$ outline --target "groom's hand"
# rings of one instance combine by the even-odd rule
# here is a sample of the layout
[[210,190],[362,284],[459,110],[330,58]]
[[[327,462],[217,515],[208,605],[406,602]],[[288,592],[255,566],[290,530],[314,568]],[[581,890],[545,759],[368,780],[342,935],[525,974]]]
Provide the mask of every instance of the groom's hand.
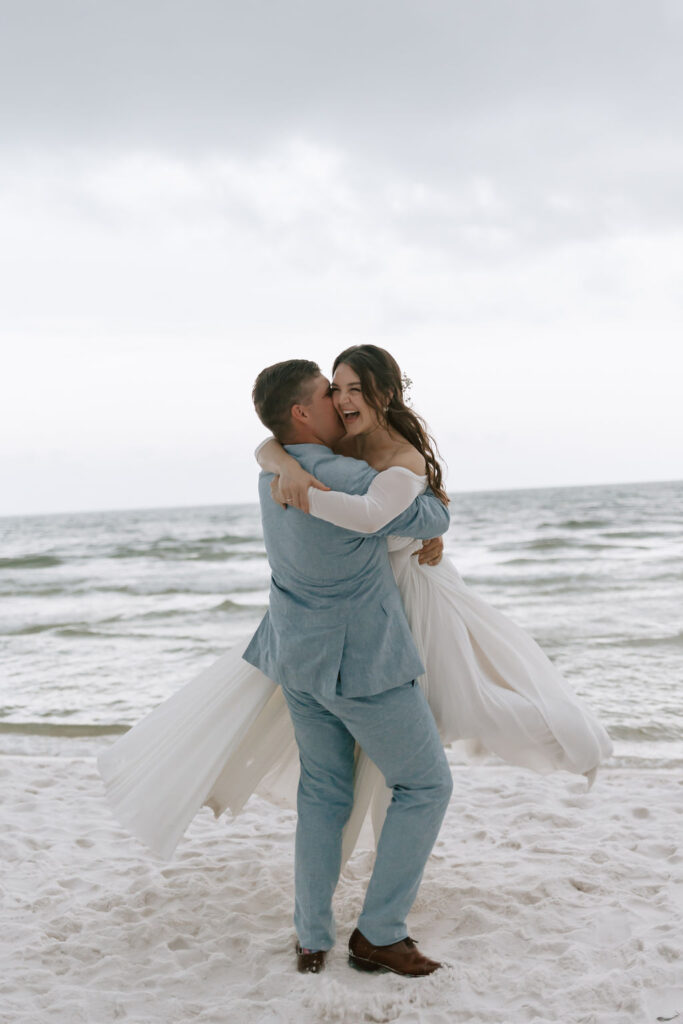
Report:
[[418,551],[414,552],[414,556],[417,556],[419,564],[426,564],[432,566],[436,565],[442,560],[444,546],[442,537],[438,537],[432,539],[424,540],[422,546]]

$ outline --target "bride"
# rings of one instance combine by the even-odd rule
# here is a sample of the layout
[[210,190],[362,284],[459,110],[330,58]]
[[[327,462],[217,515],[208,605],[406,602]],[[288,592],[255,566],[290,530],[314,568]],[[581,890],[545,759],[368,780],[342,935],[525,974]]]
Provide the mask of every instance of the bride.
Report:
[[[531,637],[469,590],[448,558],[435,566],[421,565],[415,557],[420,541],[389,537],[390,559],[425,673],[418,681],[430,704],[444,744],[464,739],[472,750],[493,752],[507,762],[543,773],[562,769],[586,776],[590,787],[600,763],[613,749],[607,733],[587,707],[582,704]],[[245,645],[234,648],[159,706],[99,756],[98,763],[114,813],[125,826],[161,857],[168,858],[199,807],[209,805],[217,817],[227,809],[237,815],[254,791],[276,802],[295,806],[299,756],[282,690],[241,658]],[[326,490],[272,437],[256,451],[261,467],[274,474],[273,498],[354,532],[375,533],[406,509],[427,486],[447,502],[436,452],[420,418],[404,403],[402,372],[388,352],[371,344],[348,348],[335,359],[331,388],[335,406],[347,432],[337,451],[366,461],[378,472],[365,496]],[[369,808],[376,838],[381,828],[391,794],[374,764],[357,748],[354,781],[354,809],[344,831],[343,862],[353,850]]]

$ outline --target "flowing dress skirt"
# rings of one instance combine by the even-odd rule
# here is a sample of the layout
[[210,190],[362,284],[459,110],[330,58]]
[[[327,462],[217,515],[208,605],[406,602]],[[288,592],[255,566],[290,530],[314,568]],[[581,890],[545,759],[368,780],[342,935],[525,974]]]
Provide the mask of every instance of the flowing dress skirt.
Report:
[[[444,744],[466,739],[472,751],[495,753],[509,763],[546,773],[561,769],[585,775],[591,786],[598,766],[613,750],[608,734],[589,709],[579,700],[532,638],[471,591],[446,557],[437,567],[420,566],[411,555],[420,543],[390,539],[391,560],[410,626],[426,671],[419,681],[431,706]],[[298,752],[282,689],[241,658],[245,644],[228,652],[145,717],[99,756],[98,765],[113,813],[125,827],[160,857],[168,859],[200,806],[209,805],[217,817],[229,808],[236,815],[254,791],[278,804],[295,806],[298,777]],[[391,795],[375,765],[356,748],[354,809],[344,832],[343,861],[351,854],[369,809],[377,838]]]

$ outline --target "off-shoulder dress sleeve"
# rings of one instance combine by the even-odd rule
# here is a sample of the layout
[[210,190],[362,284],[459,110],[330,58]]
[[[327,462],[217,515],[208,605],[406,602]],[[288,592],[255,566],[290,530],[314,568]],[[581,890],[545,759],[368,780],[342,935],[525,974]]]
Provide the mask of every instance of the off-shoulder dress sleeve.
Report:
[[384,527],[409,507],[417,496],[425,490],[427,478],[402,467],[391,467],[379,473],[373,479],[367,492],[362,495],[352,495],[337,491],[322,491],[312,487],[308,491],[310,513],[337,526],[357,532],[371,534]]

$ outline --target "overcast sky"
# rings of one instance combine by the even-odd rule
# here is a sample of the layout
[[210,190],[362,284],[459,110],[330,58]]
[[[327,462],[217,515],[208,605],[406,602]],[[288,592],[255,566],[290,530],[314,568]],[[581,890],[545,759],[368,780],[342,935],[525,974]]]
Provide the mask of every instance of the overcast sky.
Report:
[[446,460],[450,490],[683,478],[683,5],[677,0],[411,0],[277,0],[0,1],[0,331],[3,387],[0,408],[0,514],[256,500],[252,450],[264,434],[250,403],[251,384],[261,367],[288,357],[315,358],[327,374],[335,353],[350,343],[371,342],[390,348],[413,381],[413,404],[428,419]]

